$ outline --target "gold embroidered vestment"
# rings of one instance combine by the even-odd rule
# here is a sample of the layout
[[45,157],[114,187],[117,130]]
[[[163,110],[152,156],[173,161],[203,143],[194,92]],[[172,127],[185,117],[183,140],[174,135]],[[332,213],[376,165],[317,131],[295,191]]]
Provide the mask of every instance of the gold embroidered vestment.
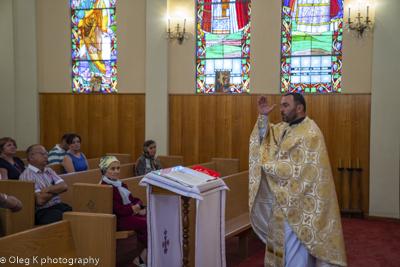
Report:
[[285,226],[287,221],[300,241],[310,254],[323,261],[332,264],[346,266],[346,259],[339,207],[328,154],[322,133],[314,121],[306,117],[301,123],[290,126],[283,122],[275,125],[268,122],[263,140],[260,146],[260,136],[259,129],[265,129],[264,117],[260,115],[251,135],[249,157],[249,207],[251,216],[263,216],[263,214],[252,213],[252,208],[259,188],[261,177],[261,172],[264,172],[273,195],[273,202],[267,231],[266,244],[265,266],[284,266],[285,244]]

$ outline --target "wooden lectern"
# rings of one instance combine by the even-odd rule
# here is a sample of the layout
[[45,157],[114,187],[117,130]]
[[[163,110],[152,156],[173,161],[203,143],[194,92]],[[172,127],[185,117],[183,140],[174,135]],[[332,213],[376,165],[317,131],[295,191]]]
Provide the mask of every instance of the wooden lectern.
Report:
[[[152,173],[145,176],[139,184],[147,187],[148,221],[148,244],[149,248],[148,261],[148,267],[156,267],[166,266],[170,267],[179,266],[189,267],[190,266],[206,266],[225,267],[225,191],[227,188],[223,180],[219,179],[191,188]],[[178,242],[175,240],[179,240],[179,247],[173,247],[173,243]],[[174,228],[177,224],[181,224],[178,231]],[[170,209],[167,215],[165,215],[166,209]],[[167,259],[172,256],[172,262]],[[181,257],[178,262],[175,257]],[[176,223],[171,223],[171,218]],[[158,205],[164,206],[160,209]],[[173,234],[180,235],[174,237]]]

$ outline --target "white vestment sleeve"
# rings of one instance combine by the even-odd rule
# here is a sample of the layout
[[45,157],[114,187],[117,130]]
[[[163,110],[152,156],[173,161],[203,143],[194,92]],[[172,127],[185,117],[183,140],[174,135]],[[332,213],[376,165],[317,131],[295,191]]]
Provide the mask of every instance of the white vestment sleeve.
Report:
[[259,129],[260,143],[261,144],[265,134],[267,128],[268,122],[268,116],[266,115],[260,115],[260,119],[264,119],[263,120],[260,124],[260,120],[258,124]]

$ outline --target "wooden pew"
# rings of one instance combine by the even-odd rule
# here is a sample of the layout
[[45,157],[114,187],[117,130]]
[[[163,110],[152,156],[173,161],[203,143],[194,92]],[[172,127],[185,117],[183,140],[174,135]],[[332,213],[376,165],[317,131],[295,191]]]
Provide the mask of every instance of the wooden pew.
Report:
[[[99,168],[95,169],[81,172],[70,173],[59,175],[65,182],[68,186],[68,190],[60,195],[61,202],[68,204],[74,208],[73,203],[74,188],[72,184],[77,183],[99,184],[102,177],[101,171],[100,172]],[[133,176],[133,167],[134,163],[127,164],[121,165],[120,177],[121,179]]]
[[[132,162],[130,154],[112,153],[106,153],[106,156],[115,156],[119,160],[121,165],[130,163]],[[95,169],[99,169],[99,167],[100,159],[103,157],[101,157],[97,158],[87,159],[88,165],[88,169],[91,170]]]
[[[115,237],[116,219],[115,215],[103,214],[92,214],[73,212],[65,212],[62,221],[46,225],[1,238],[0,239],[0,256],[6,259],[4,266],[11,266],[18,263],[11,263],[10,261],[16,258],[23,259],[25,265],[56,266],[84,266],[74,262],[69,263],[68,261],[75,258],[88,259],[100,259],[97,265],[92,260],[92,264],[86,263],[85,266],[111,267],[116,265],[116,242]],[[67,263],[55,263],[60,259],[67,259]],[[37,263],[33,261],[34,257],[37,261]],[[50,259],[55,262],[50,262]]]
[[26,167],[30,164],[29,163],[26,158],[21,158],[21,159]]
[[[119,161],[120,161],[121,165],[131,163],[131,156],[130,154],[112,153],[108,153],[106,154],[107,156],[111,155],[116,156]],[[87,159],[88,165],[88,170],[99,169],[99,163],[101,158],[100,157],[98,158]],[[53,170],[58,174],[65,174],[65,171],[61,164],[52,164],[46,166],[50,168]],[[26,167],[28,164],[27,162]]]
[[157,156],[157,158],[162,168],[167,168],[181,165],[182,167],[184,163],[184,159],[183,156],[166,156],[160,155],[162,156]]
[[248,235],[251,231],[248,202],[249,196],[248,190],[249,180],[249,170],[228,176],[222,178],[225,183],[228,187],[230,191],[226,191],[225,225],[225,238],[227,239],[234,236],[239,235],[239,256],[245,259],[248,255]]
[[[100,182],[102,175],[99,169],[98,164],[96,169],[86,171],[64,174],[58,175],[64,180],[68,187],[68,191],[60,195],[61,201],[73,207],[73,183],[80,183],[97,184]],[[121,164],[120,169],[120,179],[130,178],[135,176],[133,171],[134,163],[130,163],[126,164]],[[164,164],[169,167],[177,166],[175,164],[183,162],[183,157],[177,156],[160,156],[162,159]],[[107,155],[111,154],[116,156],[119,160],[122,158],[123,162],[127,160],[126,154],[107,153]],[[124,156],[119,158],[119,154],[120,155]],[[169,164],[174,164],[171,166]],[[49,167],[53,165],[48,165]]]
[[[15,197],[21,201],[23,208],[18,212],[13,213],[2,211],[2,232],[3,236],[4,236],[19,232],[29,229],[33,228],[35,224],[35,193],[34,182],[30,181],[8,180],[0,180],[0,184],[1,192]],[[3,216],[7,216],[9,218],[4,218],[3,222]]]
[[[113,214],[113,190],[111,185],[87,184],[79,183],[73,184],[74,190],[73,210],[80,212],[98,213],[107,214]],[[116,232],[116,239],[121,239],[126,238],[135,234],[135,231],[120,231]]]
[[[249,175],[248,171],[234,174],[222,178],[230,190],[226,192],[225,223],[225,239],[238,235],[239,237],[239,256],[242,258],[247,258],[248,252],[248,235],[251,231],[251,227],[248,209],[248,179]],[[104,203],[105,197],[105,193],[101,191],[100,187],[105,185],[95,185],[90,188],[90,192],[87,187],[84,193],[83,191],[74,197],[74,201],[76,197],[78,202],[86,202],[82,200],[78,200],[78,198],[82,198],[82,196],[91,200],[96,199],[96,209],[100,205],[108,206],[107,208],[112,211],[112,195],[106,196],[111,199],[106,201],[108,204]],[[132,193],[132,195],[142,200],[143,204],[147,205],[146,187],[140,186],[138,184],[143,177],[133,177],[120,180],[126,184]],[[189,258],[194,259],[194,257],[195,235],[194,226],[189,229],[190,250],[191,254]],[[196,213],[193,209],[196,207],[196,203],[193,199],[189,201],[190,208],[189,217],[192,226],[195,221]],[[215,162],[210,163],[198,164],[208,166],[215,167]],[[75,184],[76,187],[84,187],[84,185]],[[86,203],[86,210],[81,211],[87,211],[89,205]],[[91,198],[87,196],[92,195]],[[90,201],[86,200],[87,203]]]
[[10,234],[11,226],[11,219],[12,211],[9,209],[4,208],[0,208],[0,232],[1,236],[5,236]]
[[26,150],[16,150],[15,155],[14,153],[13,157],[17,157],[21,159],[26,159]]

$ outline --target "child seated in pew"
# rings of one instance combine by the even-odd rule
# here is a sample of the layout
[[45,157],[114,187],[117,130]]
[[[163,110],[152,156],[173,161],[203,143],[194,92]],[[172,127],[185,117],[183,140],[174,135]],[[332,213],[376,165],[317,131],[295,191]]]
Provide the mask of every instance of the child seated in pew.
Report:
[[115,156],[106,156],[101,159],[99,166],[103,175],[101,184],[108,184],[113,186],[113,212],[117,217],[117,230],[120,231],[134,230],[143,244],[144,248],[140,255],[135,258],[133,262],[136,266],[142,267],[146,267],[147,259],[147,223],[146,210],[141,200],[132,196],[131,192],[128,190],[127,185],[123,183],[119,180],[120,170],[120,163]]

